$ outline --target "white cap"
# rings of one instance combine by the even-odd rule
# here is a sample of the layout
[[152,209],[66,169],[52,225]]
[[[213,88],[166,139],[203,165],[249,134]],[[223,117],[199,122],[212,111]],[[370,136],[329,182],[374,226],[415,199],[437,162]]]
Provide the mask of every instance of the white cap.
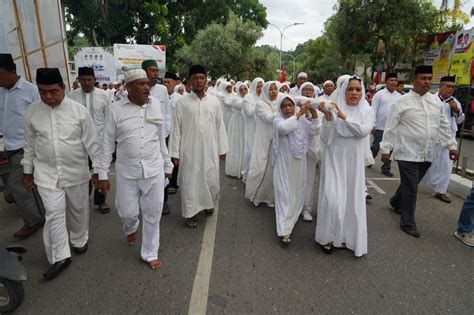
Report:
[[114,85],[118,85],[120,83],[118,81],[114,81],[113,84]]
[[308,75],[307,77],[307,73],[303,72],[299,72],[301,73],[298,73],[297,78],[303,78],[307,79]]
[[146,72],[142,69],[131,69],[124,72],[124,80],[126,84],[133,81],[140,79],[146,79],[148,78]]
[[328,84],[330,84],[334,86],[334,83],[330,80],[328,80],[323,83],[323,87],[327,85]]

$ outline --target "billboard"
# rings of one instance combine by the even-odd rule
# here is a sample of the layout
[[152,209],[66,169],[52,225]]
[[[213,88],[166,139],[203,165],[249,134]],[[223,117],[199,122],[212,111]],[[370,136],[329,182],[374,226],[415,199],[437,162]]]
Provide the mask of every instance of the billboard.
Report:
[[428,43],[430,47],[425,56],[425,64],[433,66],[433,83],[439,83],[441,77],[448,75],[456,75],[456,83],[460,85],[466,85],[470,84],[470,75],[473,53],[474,28],[471,29],[454,32],[442,33],[433,35],[428,38]]
[[114,44],[113,48],[116,68],[120,70],[125,69],[140,68],[142,61],[149,59],[153,59],[157,61],[158,66],[161,70],[165,70],[166,66],[166,47],[162,45],[146,45],[124,44]]
[[116,73],[114,57],[112,54],[105,49],[101,47],[86,47],[84,48],[80,48],[75,54],[74,59],[77,70],[80,67],[89,67],[93,68],[95,73],[96,81],[102,84],[105,83],[113,83],[116,79]]
[[473,51],[474,28],[469,30],[459,31],[456,35],[456,41],[455,50],[452,58],[450,70],[450,75],[456,75],[456,84],[470,84],[470,74],[472,58],[473,54],[472,49]]
[[430,47],[425,56],[425,65],[432,65],[433,69],[433,83],[439,83],[441,77],[448,75],[449,71],[449,66],[454,52],[455,40],[456,32],[447,32],[433,35],[428,38],[428,43]]

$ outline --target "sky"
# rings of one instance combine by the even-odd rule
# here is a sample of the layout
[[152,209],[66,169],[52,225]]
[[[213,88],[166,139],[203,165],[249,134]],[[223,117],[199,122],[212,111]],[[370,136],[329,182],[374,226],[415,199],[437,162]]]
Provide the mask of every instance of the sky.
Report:
[[[330,16],[334,14],[333,8],[337,1],[335,0],[259,0],[266,7],[267,19],[270,23],[277,25],[282,31],[285,26],[295,23],[305,23],[301,25],[292,26],[285,30],[282,43],[283,51],[294,50],[298,44],[317,37],[321,35],[324,29],[324,23]],[[257,45],[262,45],[266,44],[272,46],[280,47],[280,33],[276,27],[269,25],[264,32],[264,36],[257,41]],[[469,14],[471,8],[474,4],[474,0],[461,0],[463,4],[462,10]],[[440,7],[442,0],[432,0],[433,4],[438,8]],[[464,29],[468,29],[474,26],[474,16],[470,22]],[[454,1],[450,0],[450,4]]]

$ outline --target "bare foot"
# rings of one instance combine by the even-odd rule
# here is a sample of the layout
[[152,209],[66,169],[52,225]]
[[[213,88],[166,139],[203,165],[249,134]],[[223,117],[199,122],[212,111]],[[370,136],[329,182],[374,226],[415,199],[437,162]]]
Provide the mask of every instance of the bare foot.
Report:
[[160,268],[161,264],[161,262],[157,259],[147,262],[148,265],[150,269],[155,270]]

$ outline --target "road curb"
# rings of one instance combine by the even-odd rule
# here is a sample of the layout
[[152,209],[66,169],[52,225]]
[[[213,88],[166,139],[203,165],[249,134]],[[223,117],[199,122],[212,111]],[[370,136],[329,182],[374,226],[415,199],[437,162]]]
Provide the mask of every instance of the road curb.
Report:
[[451,194],[455,195],[464,199],[469,193],[472,186],[472,181],[462,177],[456,174],[452,174],[451,177],[448,190]]

